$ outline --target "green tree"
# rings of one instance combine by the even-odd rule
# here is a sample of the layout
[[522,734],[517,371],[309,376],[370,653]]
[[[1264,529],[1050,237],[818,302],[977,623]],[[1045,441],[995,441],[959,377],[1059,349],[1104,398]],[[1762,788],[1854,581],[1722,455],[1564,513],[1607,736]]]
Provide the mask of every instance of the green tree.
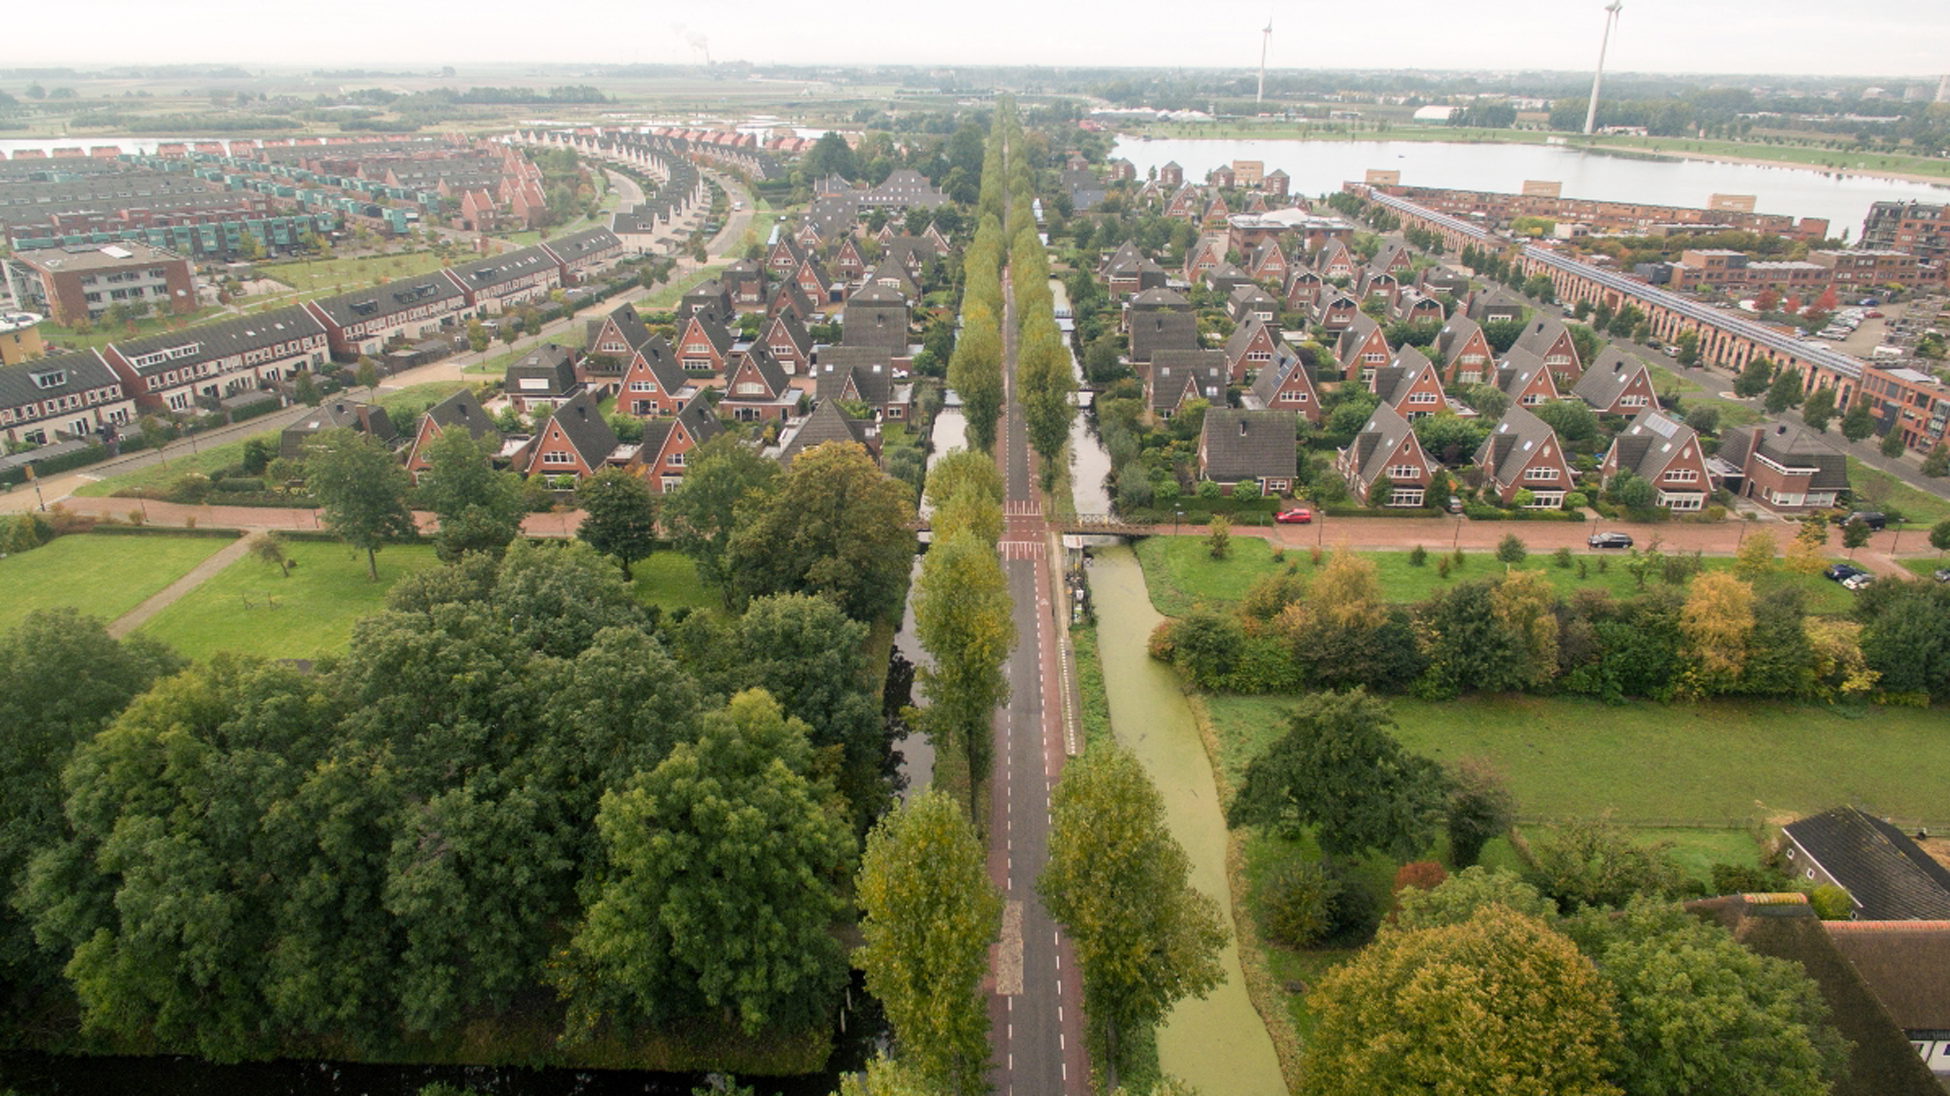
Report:
[[1677,364],[1684,368],[1693,368],[1699,364],[1699,337],[1696,331],[1688,330],[1680,333],[1675,340],[1678,351],[1675,357]]
[[1003,401],[1002,342],[993,313],[984,308],[964,310],[964,326],[948,365],[947,382],[962,399],[970,444],[984,453],[993,451]]
[[633,580],[632,564],[647,557],[655,550],[657,542],[657,501],[645,480],[622,469],[606,469],[582,481],[576,489],[576,503],[584,515],[576,531],[577,538],[602,554],[618,560],[625,583]]
[[1861,441],[1870,436],[1874,429],[1874,420],[1868,400],[1858,394],[1851,402],[1841,421],[1840,429],[1845,438],[1852,443]]
[[1880,455],[1892,460],[1901,457],[1906,450],[1906,446],[1900,429],[1892,428],[1883,438],[1879,447]]
[[368,395],[375,393],[379,378],[379,374],[375,363],[368,357],[360,355],[355,372],[355,381],[358,386],[368,389]]
[[477,439],[465,428],[447,428],[424,451],[429,467],[420,475],[418,499],[439,518],[439,529],[435,536],[436,552],[443,561],[452,562],[468,551],[502,552],[520,532],[526,509],[516,477],[493,469],[491,445],[484,437]]
[[1622,907],[1636,896],[1661,896],[1677,892],[1682,876],[1669,855],[1669,841],[1647,846],[1635,845],[1624,831],[1611,822],[1578,820],[1565,824],[1548,838],[1533,843],[1536,878],[1542,891],[1568,910],[1589,907]]
[[1829,424],[1836,417],[1835,394],[1833,387],[1824,385],[1818,387],[1805,398],[1801,410],[1801,417],[1808,427],[1818,432],[1825,432]]
[[385,445],[365,434],[341,428],[319,433],[306,448],[307,489],[320,505],[324,523],[349,546],[366,552],[369,580],[377,582],[376,553],[388,539],[413,537],[417,531],[404,501],[410,480]]
[[1515,566],[1524,562],[1528,555],[1527,547],[1521,538],[1512,533],[1504,536],[1499,542],[1496,552],[1496,558],[1508,566]]
[[1466,868],[1476,863],[1484,846],[1491,840],[1505,833],[1514,821],[1515,802],[1502,776],[1489,762],[1465,757],[1455,767],[1451,776],[1452,789],[1447,807],[1446,826],[1450,844],[1450,862],[1456,868]]
[[987,999],[980,985],[988,969],[988,946],[999,930],[1001,899],[986,875],[986,849],[950,798],[932,789],[885,817],[867,839],[857,886],[863,913],[860,929],[865,942],[853,959],[865,973],[867,986],[887,1011],[903,1060],[942,1091],[971,1096],[986,1091],[985,1076],[990,1055]]
[[972,814],[979,814],[981,789],[989,774],[993,756],[992,725],[994,711],[1009,695],[1002,667],[1017,640],[1007,582],[993,547],[968,532],[932,546],[924,558],[914,603],[916,634],[935,663],[919,671],[930,704],[923,717],[939,749],[959,751],[967,760]]
[[831,926],[844,907],[839,889],[854,864],[855,842],[847,823],[826,805],[822,788],[810,775],[813,758],[803,723],[785,718],[773,699],[750,690],[704,718],[698,742],[679,744],[657,768],[606,794],[596,820],[608,864],[590,871],[588,912],[569,942],[556,978],[567,1001],[572,1036],[593,1034],[601,1023],[717,1015],[751,1036],[768,1025],[797,1026],[824,1016],[844,978],[844,958]]
[[1735,394],[1743,398],[1751,398],[1761,395],[1769,390],[1769,382],[1773,379],[1774,369],[1772,361],[1764,356],[1754,356],[1743,368],[1734,381],[1733,388]]
[[661,515],[676,548],[692,559],[703,582],[719,592],[727,611],[735,607],[736,587],[730,565],[731,540],[738,527],[740,507],[756,507],[773,485],[778,466],[740,438],[728,432],[714,437],[692,452],[679,487],[665,498]]
[[1932,527],[1929,533],[1929,543],[1941,552],[1950,551],[1950,518],[1946,518]]
[[1611,1078],[1633,1096],[1672,1096],[1704,1092],[1749,1096],[1825,1096],[1846,1068],[1847,1045],[1827,1024],[1828,1008],[1817,987],[1797,962],[1759,955],[1738,944],[1726,930],[1667,904],[1636,902],[1621,915],[1591,911],[1566,926],[1612,987],[1622,1038]]
[[1769,414],[1778,415],[1793,407],[1799,406],[1803,401],[1802,374],[1798,369],[1782,368],[1775,374],[1766,391],[1764,405]]
[[1556,905],[1516,873],[1506,869],[1471,866],[1462,869],[1431,889],[1408,888],[1397,893],[1397,905],[1391,924],[1401,932],[1466,923],[1483,907],[1500,906],[1516,913],[1550,923],[1557,917]]
[[1223,514],[1215,513],[1209,522],[1206,543],[1208,553],[1213,559],[1222,560],[1228,558],[1230,551],[1230,522]]
[[1873,534],[1873,530],[1864,522],[1850,522],[1843,525],[1842,530],[1842,539],[1844,547],[1848,549],[1852,561],[1855,550],[1868,544]]
[[281,577],[289,578],[292,561],[287,557],[280,539],[276,531],[268,531],[251,536],[248,546],[249,553],[259,561],[277,567],[280,571]]
[[1950,447],[1939,441],[1929,452],[1921,463],[1921,473],[1932,478],[1941,478],[1950,474]]
[[832,598],[848,615],[860,620],[897,619],[915,550],[914,509],[909,488],[881,473],[861,446],[851,443],[821,445],[800,455],[777,479],[777,488],[743,515],[730,541],[729,564],[740,593],[750,598],[773,593],[804,592]]
[[1115,1089],[1134,1035],[1160,1021],[1179,999],[1203,996],[1224,979],[1218,956],[1228,939],[1218,905],[1190,885],[1188,857],[1168,831],[1161,798],[1134,756],[1117,745],[1098,746],[1066,766],[1052,796],[1049,859],[1036,885],[1051,914],[1071,936],[1082,971],[1085,1019],[1094,1061],[1103,1063],[1109,1088]]
[[301,370],[297,374],[294,384],[294,400],[312,406],[318,406],[322,401],[322,396],[310,371]]
[[1289,718],[1287,731],[1250,762],[1228,813],[1228,825],[1263,825],[1286,831],[1311,826],[1321,850],[1332,856],[1354,856],[1375,849],[1406,859],[1428,849],[1441,819],[1446,795],[1445,780],[1437,763],[1405,751],[1390,730],[1395,726],[1390,705],[1358,688],[1346,694],[1319,693],[1303,699]]
[[1516,1093],[1559,1096],[1619,1096],[1608,1075],[1619,1029],[1604,983],[1573,944],[1534,918],[1492,904],[1462,922],[1406,931],[1384,930],[1375,943],[1325,977],[1309,999],[1317,1021],[1302,1057],[1302,1096],[1362,1096],[1382,1092]]

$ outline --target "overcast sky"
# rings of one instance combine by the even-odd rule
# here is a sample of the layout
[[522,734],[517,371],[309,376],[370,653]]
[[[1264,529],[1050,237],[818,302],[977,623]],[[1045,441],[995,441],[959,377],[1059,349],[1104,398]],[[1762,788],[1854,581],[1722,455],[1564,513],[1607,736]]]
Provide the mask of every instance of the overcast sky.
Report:
[[[376,63],[426,68],[483,61],[693,63],[707,46],[713,60],[853,63],[1257,66],[1261,29],[1270,13],[1274,27],[1268,59],[1271,68],[1588,69],[1595,61],[1603,17],[1599,0],[1395,0],[1366,4],[1253,0],[1053,0],[1008,0],[942,5],[938,17],[922,4],[864,5],[778,0],[684,3],[667,0],[609,0],[433,2],[429,0],[338,0],[322,6],[267,0],[98,0],[79,10],[53,0],[18,0],[8,13],[9,65],[192,62],[343,67]],[[1836,74],[1921,77],[1950,70],[1950,6],[1939,0],[1894,4],[1842,3],[1835,0],[1627,0],[1606,67],[1611,71]]]

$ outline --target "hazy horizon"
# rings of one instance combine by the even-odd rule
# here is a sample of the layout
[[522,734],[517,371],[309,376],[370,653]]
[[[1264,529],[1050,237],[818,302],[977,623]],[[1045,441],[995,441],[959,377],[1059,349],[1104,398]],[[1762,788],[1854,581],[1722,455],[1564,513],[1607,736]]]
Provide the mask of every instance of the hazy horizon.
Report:
[[[772,0],[697,12],[590,0],[545,12],[499,0],[470,7],[462,20],[452,6],[347,0],[332,6],[328,23],[291,13],[267,19],[264,8],[234,0],[182,0],[161,20],[154,4],[107,0],[91,9],[86,35],[75,34],[70,11],[40,2],[9,17],[17,41],[35,46],[12,57],[12,66],[102,67],[129,64],[234,64],[248,69],[407,66],[423,71],[449,65],[693,64],[706,59],[771,64],[1221,68],[1256,69],[1269,12],[1274,28],[1266,53],[1269,70],[1588,71],[1596,61],[1604,14],[1597,0],[1480,0],[1462,5],[1406,0],[1389,5],[1386,26],[1357,16],[1329,24],[1308,19],[1320,6],[1259,0],[1220,0],[1191,12],[1151,1],[1080,0],[1063,6],[1055,33],[1037,33],[1055,6],[1003,0],[980,9],[991,17],[977,25],[955,8],[944,19],[906,18],[868,25]],[[1950,20],[1869,9],[1838,15],[1827,0],[1778,0],[1764,11],[1728,0],[1632,0],[1625,5],[1607,57],[1607,71],[1653,75],[1827,76],[1931,82],[1950,67]]]

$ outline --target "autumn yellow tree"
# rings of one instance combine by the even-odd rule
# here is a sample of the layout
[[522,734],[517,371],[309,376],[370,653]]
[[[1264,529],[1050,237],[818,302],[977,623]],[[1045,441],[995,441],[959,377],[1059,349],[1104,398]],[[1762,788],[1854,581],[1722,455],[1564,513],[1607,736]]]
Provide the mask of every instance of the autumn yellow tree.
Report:
[[1697,697],[1723,692],[1732,686],[1746,662],[1749,638],[1755,626],[1752,586],[1727,572],[1716,571],[1703,573],[1692,581],[1681,615],[1680,628],[1685,638],[1683,654],[1690,663],[1683,675],[1681,690]]
[[1774,570],[1778,546],[1773,534],[1766,532],[1754,532],[1748,534],[1741,540],[1734,559],[1733,570],[1735,576],[1745,581],[1751,581]]
[[1860,637],[1864,626],[1854,622],[1812,617],[1804,623],[1804,631],[1814,656],[1814,676],[1825,698],[1860,696],[1873,688],[1880,675],[1868,667],[1862,651]]
[[1786,570],[1796,574],[1809,575],[1820,574],[1825,564],[1828,533],[1825,518],[1811,517],[1804,520],[1794,539],[1787,546],[1784,555]]
[[1619,1090],[1606,1079],[1620,1032],[1607,987],[1573,943],[1535,918],[1490,904],[1460,923],[1407,931],[1388,928],[1352,961],[1329,973],[1309,999],[1317,1022],[1302,1059],[1301,1096],[1361,1096],[1394,1092],[1497,1093],[1503,1096],[1617,1096]]
[[1524,658],[1518,675],[1528,687],[1542,687],[1555,677],[1557,665],[1558,623],[1555,609],[1557,598],[1554,588],[1541,571],[1512,571],[1492,591],[1493,616],[1518,645]]

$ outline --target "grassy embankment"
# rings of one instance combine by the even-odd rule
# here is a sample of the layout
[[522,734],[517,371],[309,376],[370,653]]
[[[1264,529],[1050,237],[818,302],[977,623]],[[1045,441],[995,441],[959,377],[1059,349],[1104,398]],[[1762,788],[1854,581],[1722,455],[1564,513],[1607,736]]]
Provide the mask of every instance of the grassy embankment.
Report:
[[9,592],[0,602],[0,630],[12,628],[33,611],[67,606],[110,623],[160,591],[230,542],[216,537],[96,536],[75,534],[60,537],[39,548],[0,559],[0,586]]

